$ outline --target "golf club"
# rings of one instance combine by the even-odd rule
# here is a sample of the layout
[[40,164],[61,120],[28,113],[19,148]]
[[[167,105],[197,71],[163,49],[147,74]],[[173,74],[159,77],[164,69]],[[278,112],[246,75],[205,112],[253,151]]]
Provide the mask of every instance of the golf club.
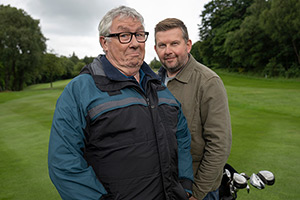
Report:
[[273,185],[275,182],[275,177],[272,172],[265,170],[261,171],[260,170],[258,174],[257,174],[260,179],[267,185]]
[[242,189],[246,188],[248,184],[247,183],[247,179],[243,176],[241,174],[235,173],[233,175],[233,185],[238,189]]
[[264,183],[259,177],[259,176],[253,173],[250,178],[250,184],[256,188],[259,189],[263,189],[265,188],[265,184]]
[[273,185],[275,182],[275,177],[273,173],[269,171],[265,170],[260,170],[258,174],[253,173],[250,177],[245,173],[238,173],[232,166],[227,163],[224,167],[222,183],[219,189],[219,194],[220,200],[233,200],[237,199],[237,192],[241,189],[246,189],[249,194],[250,188],[248,183],[248,179],[252,186],[260,190],[265,188],[267,184],[268,185]]

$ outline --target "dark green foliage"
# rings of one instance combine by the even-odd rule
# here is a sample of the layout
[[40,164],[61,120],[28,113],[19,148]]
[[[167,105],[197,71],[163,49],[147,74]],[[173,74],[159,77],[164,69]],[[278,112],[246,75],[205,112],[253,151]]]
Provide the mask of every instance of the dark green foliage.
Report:
[[191,52],[190,52],[197,61],[202,63],[203,62],[202,58],[203,58],[201,54],[202,53],[201,48],[201,41],[198,41],[192,45],[192,47]]
[[204,6],[205,10],[201,13],[202,23],[199,28],[200,32],[200,38],[203,43],[202,53],[203,57],[203,61],[207,62],[205,64],[211,67],[218,68],[231,68],[232,58],[226,54],[226,49],[224,48],[224,44],[228,33],[232,31],[237,30],[242,22],[246,15],[246,11],[252,1],[250,0],[213,0]]
[[32,19],[25,11],[8,6],[0,5],[0,60],[4,69],[4,77],[1,75],[0,86],[1,90],[16,90],[14,91],[22,90],[24,86],[27,82],[32,82],[39,73],[38,67],[40,66],[42,55],[46,48],[45,38],[41,32],[39,25],[39,20]]
[[205,5],[205,10],[201,13],[202,23],[199,29],[201,44],[200,53],[201,59],[207,66],[215,68],[225,68],[239,72],[249,72],[264,76],[299,77],[300,65],[300,4],[300,0],[213,0]]
[[48,53],[43,56],[42,74],[48,81],[46,82],[50,82],[50,86],[51,88],[53,87],[52,83],[58,75],[59,76],[60,76],[65,73],[65,70],[62,65],[62,59],[61,59],[54,54]]
[[235,71],[244,72],[250,72],[248,71],[257,72],[262,71],[268,62],[270,56],[274,55],[273,51],[268,51],[271,49],[275,50],[276,46],[272,40],[265,34],[263,30],[259,25],[259,18],[260,14],[263,10],[267,8],[267,3],[263,1],[260,1],[251,5],[247,10],[252,14],[246,17],[241,24],[239,29],[233,32],[229,32],[226,39],[224,46],[226,50],[226,54],[232,58],[232,65],[235,66],[234,69]]
[[261,27],[263,27],[266,34],[270,36],[271,39],[279,45],[280,49],[277,54],[276,61],[283,65],[285,71],[292,67],[296,63],[300,66],[300,33],[299,29],[300,25],[300,0],[272,0],[270,6],[270,8],[263,11],[260,17],[260,21]]
[[74,77],[78,75],[79,75],[79,74],[81,70],[86,64],[84,62],[80,61],[79,61],[75,64],[73,74]]
[[52,53],[46,53],[46,40],[41,31],[39,25],[39,20],[32,19],[24,10],[15,8],[13,7],[0,5],[0,92],[7,90],[17,91],[22,90],[24,86],[37,83],[50,82],[50,87],[52,87],[52,82],[55,80],[73,78],[86,63],[91,62],[94,58],[90,57],[86,57],[81,61],[74,52],[69,58],[63,56],[59,57]]
[[77,75],[83,66],[93,61],[94,57],[85,57],[81,61],[74,52],[69,58],[64,56],[59,57],[53,53],[46,53],[46,39],[41,32],[39,25],[39,20],[33,20],[25,11],[13,7],[0,5],[0,92],[7,90],[17,91],[22,90],[24,86],[40,83],[50,82],[50,87],[52,87],[52,82],[56,80],[72,78]]
[[75,53],[74,51],[72,55],[69,59],[75,64],[77,64],[78,61],[79,63],[79,59]]
[[76,65],[71,61],[72,60],[64,56],[62,56],[61,55],[60,60],[61,64],[63,69],[64,67],[64,74],[60,77],[63,79],[68,79],[73,78],[74,65]]
[[95,58],[96,57],[89,57],[85,56],[82,60],[82,62],[84,62],[86,64],[92,63]]
[[155,56],[154,59],[150,62],[149,66],[154,70],[158,70],[162,65],[159,60],[155,59],[157,58]]

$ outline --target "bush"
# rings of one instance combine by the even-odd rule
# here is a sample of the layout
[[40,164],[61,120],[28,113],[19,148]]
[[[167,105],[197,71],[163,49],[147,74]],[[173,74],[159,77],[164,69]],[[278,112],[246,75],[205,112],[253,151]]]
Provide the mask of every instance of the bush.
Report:
[[270,77],[277,77],[279,76],[284,77],[285,75],[285,70],[281,63],[278,64],[276,60],[276,58],[272,57],[274,58],[271,58],[263,71],[264,75]]
[[300,77],[300,65],[296,64],[293,64],[288,70],[287,72],[286,70],[286,77],[289,78],[295,78]]

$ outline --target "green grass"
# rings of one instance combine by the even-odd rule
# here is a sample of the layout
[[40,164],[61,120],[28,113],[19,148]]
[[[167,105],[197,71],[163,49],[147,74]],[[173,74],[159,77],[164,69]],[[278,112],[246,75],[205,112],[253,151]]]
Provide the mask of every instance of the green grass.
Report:
[[234,75],[220,72],[219,74],[223,80],[228,93],[229,103],[232,121],[233,137],[232,151],[228,162],[232,164],[239,172],[244,172],[249,175],[256,173],[260,170],[269,170],[273,172],[275,176],[275,184],[260,191],[252,187],[249,194],[245,191],[238,191],[238,199],[266,199],[279,200],[286,199],[293,200],[300,199],[300,194],[298,190],[300,162],[300,81],[284,80],[271,80]]
[[[300,194],[298,190],[300,162],[300,81],[292,80],[271,80],[234,75],[219,71],[219,74],[223,80],[228,93],[233,132],[233,143],[229,162],[240,172],[245,172],[250,175],[264,169],[274,172],[276,179],[275,184],[260,191],[252,187],[249,194],[244,190],[238,191],[238,199],[243,200],[251,199],[268,200],[280,200],[284,199],[295,200],[300,199]],[[61,199],[49,179],[47,165],[47,157],[48,143],[51,123],[56,101],[68,81],[54,82],[54,89],[49,89],[49,84],[42,84],[31,86],[20,92],[0,92],[0,200]]]
[[43,84],[32,86],[21,92],[6,92],[0,93],[0,181],[0,200],[51,199],[60,199],[59,196],[51,182],[48,175],[47,162],[47,157],[49,134],[51,123],[56,101],[67,81],[62,81],[54,84],[55,89],[48,89],[50,84]]

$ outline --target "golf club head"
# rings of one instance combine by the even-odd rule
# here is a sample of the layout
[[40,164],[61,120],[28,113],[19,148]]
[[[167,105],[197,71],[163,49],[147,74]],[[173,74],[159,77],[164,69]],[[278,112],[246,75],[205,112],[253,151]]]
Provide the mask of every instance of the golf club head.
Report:
[[229,180],[231,180],[232,176],[231,178],[231,174],[229,170],[227,169],[225,169],[225,173]]
[[259,177],[259,176],[253,173],[250,178],[250,184],[256,188],[259,189],[263,189],[265,188],[265,184],[264,183]]
[[242,172],[242,173],[239,174],[243,176],[248,180],[251,178],[246,174],[247,173]]
[[262,181],[267,185],[273,185],[275,182],[275,177],[273,173],[269,171],[265,170],[261,170],[263,171],[259,171],[259,173],[257,174]]
[[235,173],[233,175],[233,185],[238,189],[243,189],[247,187],[247,179],[243,176],[241,174]]
[[[250,189],[250,188],[248,184],[247,183],[247,187],[246,188],[249,195]],[[250,178],[249,177],[249,179],[250,179]]]

